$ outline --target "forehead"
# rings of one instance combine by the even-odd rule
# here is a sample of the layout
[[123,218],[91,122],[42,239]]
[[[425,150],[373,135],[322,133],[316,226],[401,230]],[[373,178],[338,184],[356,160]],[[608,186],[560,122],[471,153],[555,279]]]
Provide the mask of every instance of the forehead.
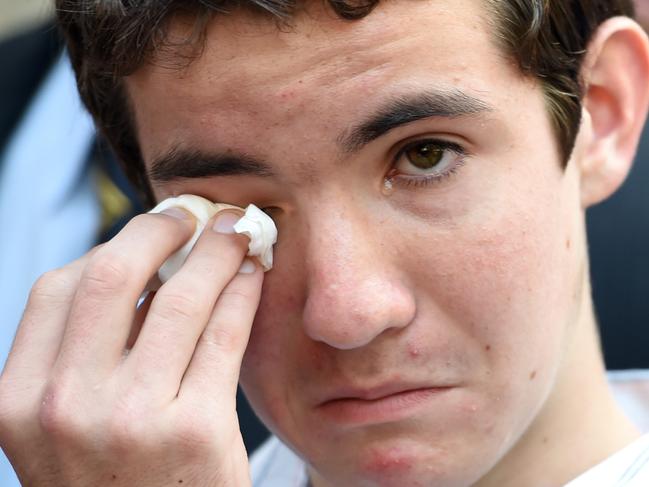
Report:
[[[503,72],[514,72],[510,62],[505,61],[495,46],[482,2],[470,0],[397,0],[383,2],[367,17],[354,21],[341,20],[332,12],[315,4],[296,16],[290,26],[282,27],[270,18],[241,13],[218,16],[208,25],[205,45],[198,57],[181,69],[177,67],[174,50],[167,50],[127,79],[127,86],[134,108],[140,142],[146,161],[175,145],[204,146],[227,140],[228,148],[239,149],[251,139],[262,138],[271,130],[294,130],[299,126],[322,132],[331,127],[343,127],[351,115],[371,111],[375,102],[383,96],[425,88],[452,89],[459,87],[472,94],[508,96],[507,82],[503,80]],[[170,40],[183,38],[191,27],[188,22],[177,19],[171,25]],[[250,136],[243,142],[242,132]]]

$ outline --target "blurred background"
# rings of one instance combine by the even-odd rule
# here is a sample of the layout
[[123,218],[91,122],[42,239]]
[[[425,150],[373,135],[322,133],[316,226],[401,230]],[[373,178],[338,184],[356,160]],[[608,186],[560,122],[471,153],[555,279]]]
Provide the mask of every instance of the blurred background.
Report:
[[22,31],[33,27],[46,21],[53,15],[52,4],[51,0],[0,0],[0,42],[5,39]]

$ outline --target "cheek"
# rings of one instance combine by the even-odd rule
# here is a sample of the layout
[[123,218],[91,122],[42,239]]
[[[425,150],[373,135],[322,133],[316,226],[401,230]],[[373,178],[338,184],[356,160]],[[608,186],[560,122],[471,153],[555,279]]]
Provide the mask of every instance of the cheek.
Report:
[[289,360],[290,351],[293,349],[292,336],[288,329],[289,325],[292,321],[290,317],[292,311],[298,309],[296,305],[300,298],[285,291],[276,292],[268,291],[269,286],[265,281],[260,306],[255,317],[242,367],[242,373],[246,378],[263,375],[263,369],[271,364],[275,372],[280,372],[283,364]]
[[300,328],[295,325],[301,321],[302,311],[306,298],[303,275],[304,270],[301,264],[304,260],[300,250],[298,239],[288,238],[287,234],[292,234],[281,229],[279,242],[274,246],[274,268],[265,274],[260,303],[253,325],[249,342],[244,359],[243,367],[246,375],[255,375],[259,369],[262,376],[264,367],[281,368],[294,357],[290,355],[297,350],[296,342],[302,334]]
[[[579,286],[581,275],[574,253],[578,246],[579,232],[574,223],[577,211],[569,199],[571,183],[565,179],[503,192],[501,197],[491,199],[491,204],[462,216],[453,222],[453,228],[443,232],[433,226],[417,234],[417,242],[427,242],[426,246],[410,244],[417,252],[409,251],[408,272],[415,280],[412,287],[416,289],[419,315],[434,317],[418,330],[418,341],[424,343],[433,332],[444,335],[447,342],[459,353],[470,354],[472,363],[482,363],[482,379],[496,388],[509,389],[513,384],[536,383],[551,379],[556,359],[576,306],[575,291]],[[434,324],[437,318],[448,326]],[[539,178],[519,178],[538,182]],[[422,262],[429,263],[422,272]]]
[[299,279],[299,268],[292,268],[291,263],[284,263],[275,267],[265,278],[261,302],[253,324],[249,341],[242,363],[240,382],[250,403],[263,421],[272,429],[286,413],[286,401],[293,397],[289,386],[293,383],[301,352],[304,348],[304,336],[299,325],[304,296],[301,292],[302,286],[289,285],[289,280]]

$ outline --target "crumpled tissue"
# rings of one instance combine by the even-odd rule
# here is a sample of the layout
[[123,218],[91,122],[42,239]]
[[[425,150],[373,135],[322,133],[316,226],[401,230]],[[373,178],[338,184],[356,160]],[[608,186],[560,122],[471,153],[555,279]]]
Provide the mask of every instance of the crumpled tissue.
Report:
[[[212,202],[200,196],[186,194],[164,200],[148,213],[159,213],[171,207],[183,208],[193,214],[196,219],[196,227],[192,238],[180,249],[166,260],[158,272],[160,280],[164,283],[182,266],[208,221],[215,214],[226,209],[245,209],[231,205]],[[273,246],[277,240],[277,229],[273,221],[269,216],[254,205],[250,204],[245,210],[245,214],[234,226],[234,232],[250,237],[248,256],[257,257],[265,272],[271,270],[273,263]]]

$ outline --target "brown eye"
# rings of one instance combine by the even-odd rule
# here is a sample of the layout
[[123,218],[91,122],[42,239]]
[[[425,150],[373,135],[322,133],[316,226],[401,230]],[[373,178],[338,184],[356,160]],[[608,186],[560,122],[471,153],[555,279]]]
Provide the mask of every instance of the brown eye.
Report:
[[399,178],[410,181],[432,181],[439,180],[452,172],[462,164],[467,153],[463,147],[453,142],[441,139],[421,139],[412,142],[401,149],[395,158],[389,177],[397,182]]
[[425,142],[411,147],[406,150],[404,154],[412,165],[419,169],[425,170],[434,168],[436,166],[441,162],[445,155],[446,149],[432,142]]

